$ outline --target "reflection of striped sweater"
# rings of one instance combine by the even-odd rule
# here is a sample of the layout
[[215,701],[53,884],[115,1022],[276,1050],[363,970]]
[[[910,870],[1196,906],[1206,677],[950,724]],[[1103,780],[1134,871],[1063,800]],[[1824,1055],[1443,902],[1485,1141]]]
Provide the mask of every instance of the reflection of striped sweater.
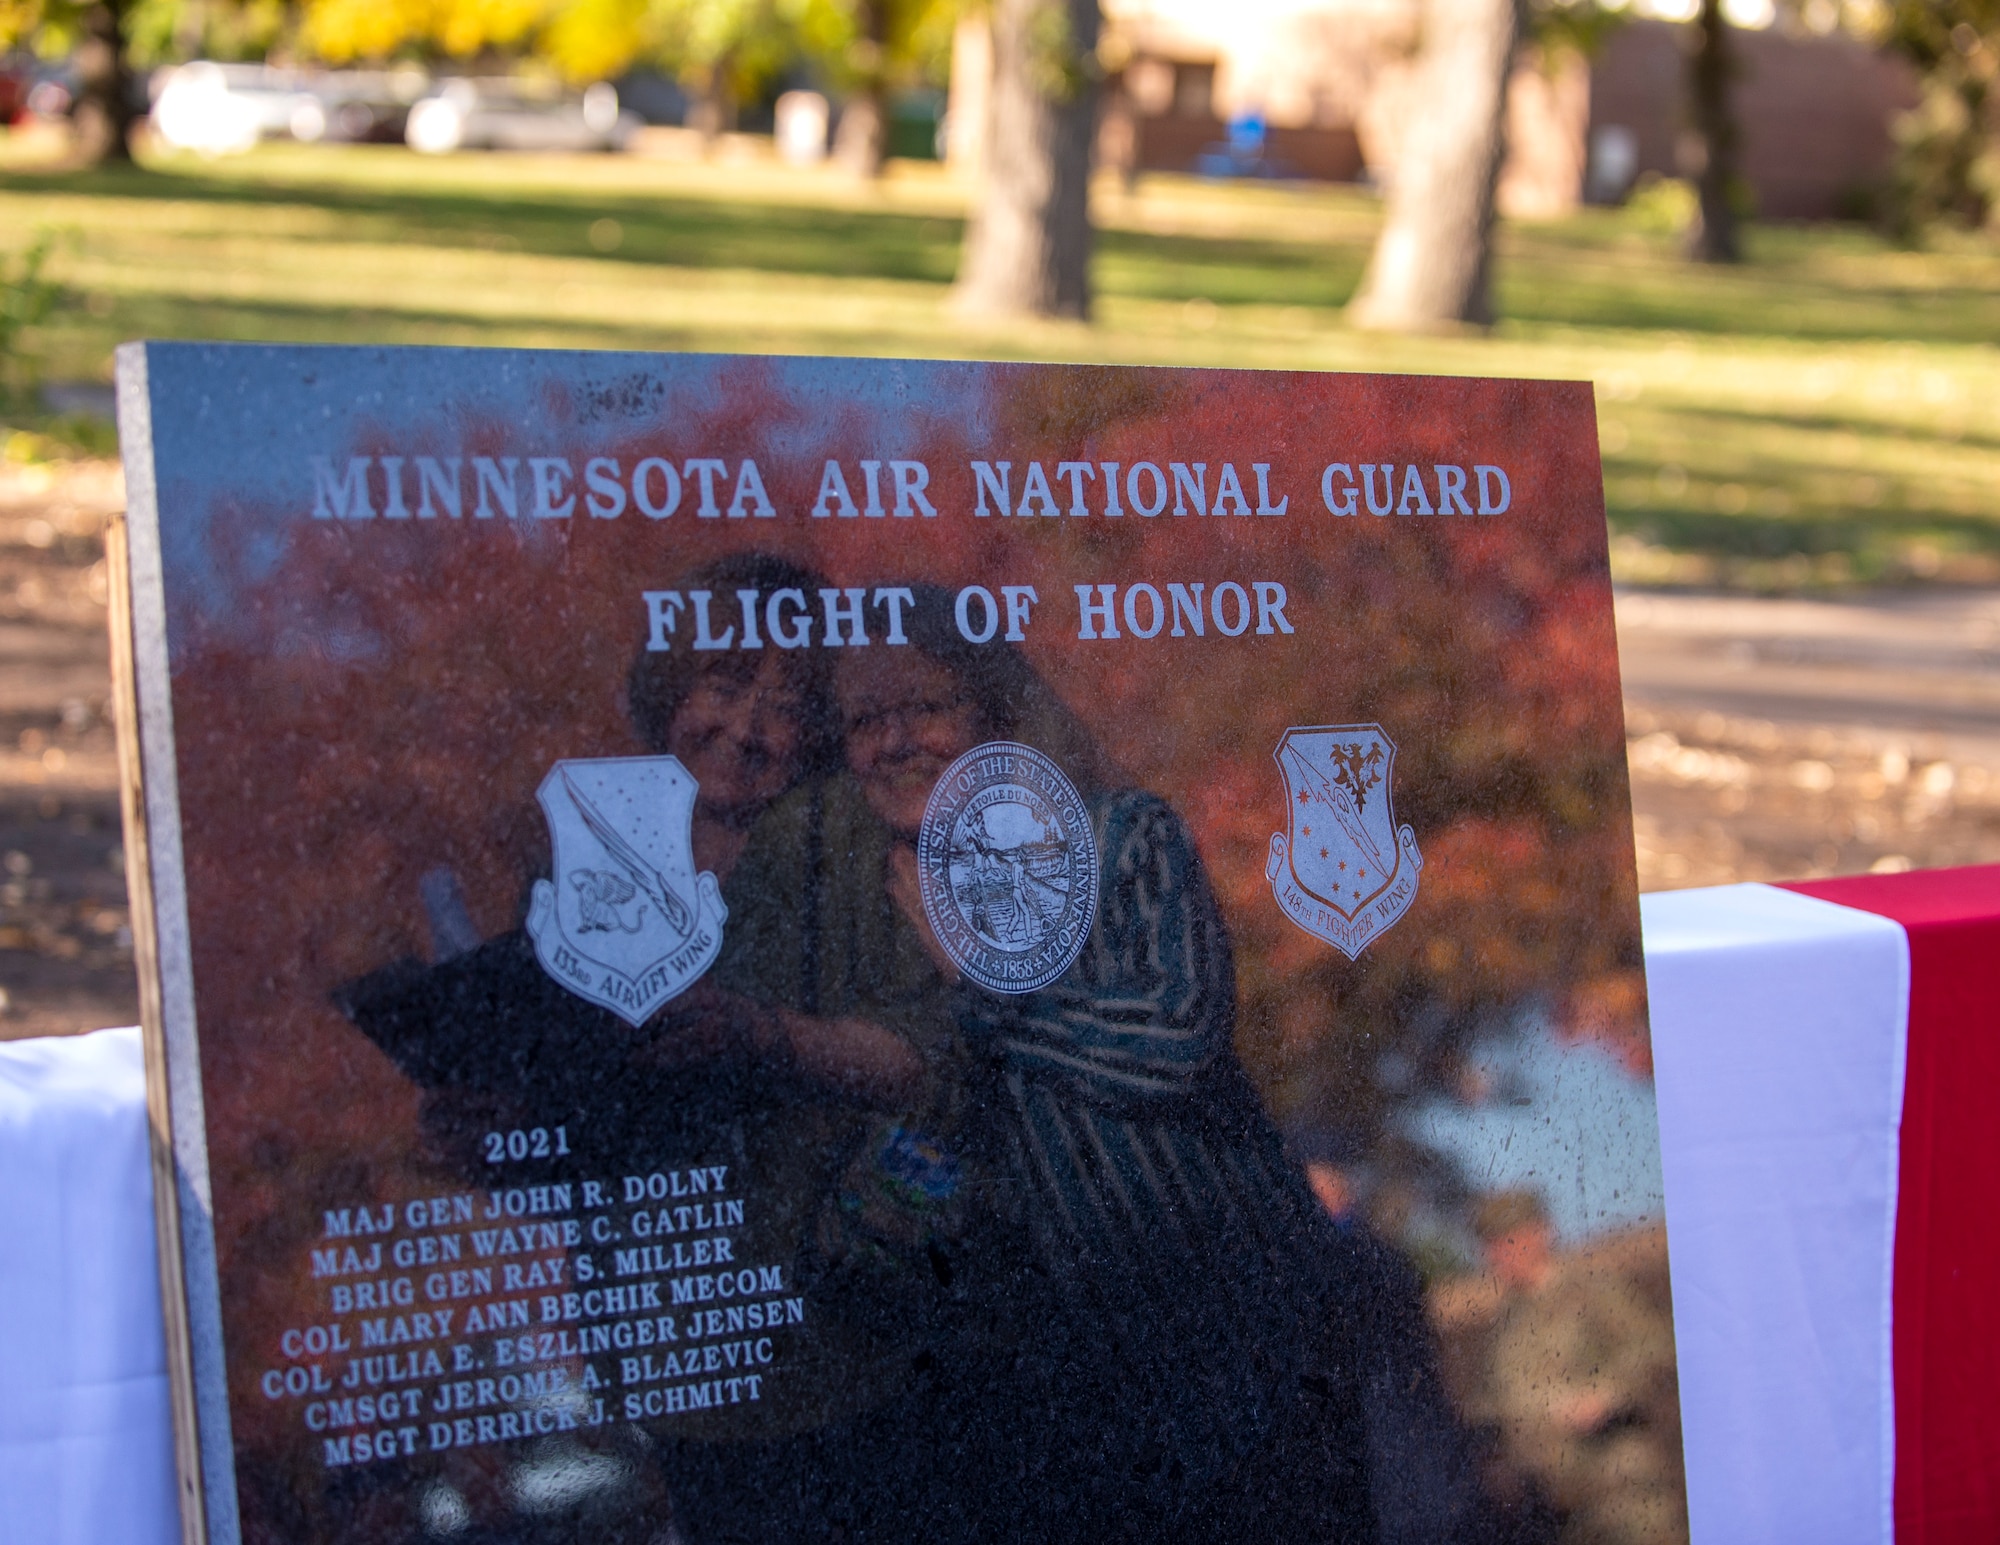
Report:
[[1103,861],[1099,914],[1083,953],[1065,977],[1039,993],[1012,999],[961,988],[961,1022],[970,1040],[998,1060],[1010,1101],[1003,1101],[1006,1144],[1051,1273],[1088,1300],[1089,1313],[1117,1337],[1120,1371],[1136,1374],[1156,1421],[1172,1428],[1176,1455],[1195,1469],[1229,1466],[1268,1429],[1277,1403],[1309,1375],[1326,1310],[1315,1288],[1325,1282],[1324,1223],[1289,1165],[1233,1054],[1234,975],[1228,939],[1188,834],[1168,806],[1150,795],[1128,792],[1101,799],[1093,812]]

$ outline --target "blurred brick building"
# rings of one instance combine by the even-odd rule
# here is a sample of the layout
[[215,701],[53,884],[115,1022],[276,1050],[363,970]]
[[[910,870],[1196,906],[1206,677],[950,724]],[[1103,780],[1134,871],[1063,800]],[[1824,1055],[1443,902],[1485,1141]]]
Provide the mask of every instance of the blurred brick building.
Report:
[[[1105,0],[1108,81],[1100,158],[1132,175],[1153,170],[1388,182],[1406,126],[1422,108],[1413,80],[1420,0]],[[1584,202],[1617,203],[1644,174],[1674,175],[1683,122],[1685,26],[1635,19],[1612,32],[1593,60],[1525,50],[1509,90],[1509,152],[1499,195],[1505,212],[1526,217],[1557,215]],[[1774,219],[1824,218],[1858,212],[1890,167],[1894,118],[1916,100],[1909,68],[1845,37],[1800,35],[1767,28],[1736,30],[1741,68],[1737,98],[1744,139],[1744,171],[1759,214]],[[946,153],[956,163],[977,162],[990,55],[981,20],[962,23],[955,48]]]
[[[1855,214],[1889,171],[1893,150],[1892,125],[1917,99],[1917,79],[1909,66],[1845,36],[1793,36],[1771,28],[1735,32],[1740,68],[1737,101],[1743,132],[1743,171],[1762,217],[1804,219]],[[1621,191],[1611,174],[1630,161],[1631,174],[1674,174],[1684,92],[1681,29],[1659,21],[1639,21],[1615,32],[1590,70],[1592,160],[1601,185],[1584,189],[1586,195],[1606,200]]]

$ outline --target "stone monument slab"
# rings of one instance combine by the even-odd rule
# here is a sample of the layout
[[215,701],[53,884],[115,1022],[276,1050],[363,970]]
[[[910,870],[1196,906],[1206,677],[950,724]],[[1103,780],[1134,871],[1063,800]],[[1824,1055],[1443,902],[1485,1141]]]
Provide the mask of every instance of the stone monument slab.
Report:
[[1671,1311],[1601,475],[1587,384],[877,360],[146,344],[120,351],[118,395],[132,508],[114,549],[113,625],[187,1538],[223,1542],[1218,1541],[1642,1541],[1685,1537]]

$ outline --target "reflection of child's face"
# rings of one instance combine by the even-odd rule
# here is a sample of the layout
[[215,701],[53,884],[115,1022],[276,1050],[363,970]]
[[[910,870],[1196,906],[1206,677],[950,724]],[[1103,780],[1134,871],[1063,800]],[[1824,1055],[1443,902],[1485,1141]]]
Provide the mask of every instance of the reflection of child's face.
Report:
[[784,792],[796,778],[804,695],[789,681],[778,656],[766,654],[747,679],[712,670],[700,674],[668,729],[669,748],[697,780],[701,805],[722,819],[751,817]]
[[910,648],[872,648],[850,652],[842,659],[837,688],[846,728],[847,757],[873,811],[900,839],[915,840],[930,793],[948,764],[987,738],[982,718],[955,676],[943,666]]

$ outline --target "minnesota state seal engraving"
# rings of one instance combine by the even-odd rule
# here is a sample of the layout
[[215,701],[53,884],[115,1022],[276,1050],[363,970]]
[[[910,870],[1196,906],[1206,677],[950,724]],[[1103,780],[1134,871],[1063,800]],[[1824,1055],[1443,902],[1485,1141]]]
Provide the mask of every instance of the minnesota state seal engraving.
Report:
[[1099,888],[1099,857],[1088,809],[1074,786],[1054,761],[1029,745],[995,740],[963,754],[947,768],[930,794],[917,841],[921,900],[937,942],[968,979],[996,993],[1017,994],[1038,990],[1062,975],[1079,955],[1095,918]]
[[537,790],[552,839],[554,879],[535,881],[526,927],[542,967],[562,986],[637,1026],[704,974],[719,953],[727,910],[713,873],[696,873],[690,831],[698,783],[676,757],[558,760]]
[[1423,861],[1410,825],[1396,826],[1392,796],[1396,748],[1379,724],[1290,727],[1274,752],[1286,787],[1289,830],[1271,836],[1266,872],[1279,906],[1295,924],[1354,958],[1407,911],[1416,894]]

